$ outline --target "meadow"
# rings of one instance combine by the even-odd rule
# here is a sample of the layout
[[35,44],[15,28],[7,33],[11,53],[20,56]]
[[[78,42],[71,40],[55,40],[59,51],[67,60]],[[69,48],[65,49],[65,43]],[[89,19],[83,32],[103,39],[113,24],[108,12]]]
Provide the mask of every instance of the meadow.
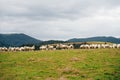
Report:
[[120,49],[76,49],[74,50],[68,50],[42,51],[32,51],[14,52],[0,52],[0,80],[120,80]]

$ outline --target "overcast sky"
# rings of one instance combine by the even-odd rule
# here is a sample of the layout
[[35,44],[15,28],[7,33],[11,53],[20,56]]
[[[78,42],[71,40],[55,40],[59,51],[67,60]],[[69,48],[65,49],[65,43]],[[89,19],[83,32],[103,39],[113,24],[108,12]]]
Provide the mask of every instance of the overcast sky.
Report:
[[52,40],[50,39],[59,40],[66,40],[72,38],[81,38],[85,37],[102,36],[111,36],[120,37],[120,0],[0,0],[0,33],[24,33],[31,36],[41,40]]

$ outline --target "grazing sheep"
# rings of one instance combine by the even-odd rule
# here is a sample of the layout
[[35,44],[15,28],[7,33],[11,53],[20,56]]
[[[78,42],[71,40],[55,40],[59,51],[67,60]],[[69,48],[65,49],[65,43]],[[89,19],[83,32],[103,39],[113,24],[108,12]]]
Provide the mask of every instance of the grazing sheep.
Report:
[[[120,48],[120,44],[81,44],[79,48],[82,49],[94,49],[107,48],[118,48],[119,49]],[[70,44],[50,44],[52,45],[48,44],[50,45],[43,45],[38,48],[41,50],[52,50],[61,49],[59,50],[66,49],[74,49],[74,45]],[[35,50],[35,46],[34,45],[31,47],[27,46],[21,47],[10,47],[8,48],[4,47],[0,47],[0,51],[31,51]]]
[[90,46],[87,44],[82,44],[81,46],[80,44],[80,49],[90,49]]
[[74,49],[74,46],[71,44],[67,46],[69,50],[70,49]]
[[31,51],[35,50],[35,46],[30,47],[26,46],[22,47],[10,47],[9,46],[8,51]]
[[0,47],[0,51],[7,51],[9,50],[5,47]]
[[117,48],[120,48],[120,44],[117,44]]
[[60,44],[60,48],[63,49],[68,49],[68,46],[63,44]]
[[61,44],[57,44],[56,49],[68,49],[67,45]]
[[29,48],[30,51],[34,51],[35,50],[35,46],[33,45],[34,46],[30,47]]
[[50,45],[47,46],[48,50],[55,50],[54,46]]
[[43,50],[48,50],[47,45],[43,45],[38,49]]

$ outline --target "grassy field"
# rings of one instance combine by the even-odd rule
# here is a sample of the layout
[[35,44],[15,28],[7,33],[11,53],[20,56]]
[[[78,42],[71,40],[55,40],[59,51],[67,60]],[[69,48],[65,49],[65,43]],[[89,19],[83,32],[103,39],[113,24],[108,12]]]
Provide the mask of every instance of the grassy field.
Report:
[[74,50],[65,50],[47,51],[41,51],[23,52],[0,52],[0,80],[120,80],[120,49],[89,49],[91,50],[83,49],[78,49]]

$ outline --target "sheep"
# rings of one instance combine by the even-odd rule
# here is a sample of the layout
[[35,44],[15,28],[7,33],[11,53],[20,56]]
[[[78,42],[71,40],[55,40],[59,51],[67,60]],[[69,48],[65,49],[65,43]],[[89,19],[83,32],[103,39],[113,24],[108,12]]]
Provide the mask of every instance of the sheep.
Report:
[[29,48],[30,51],[34,51],[35,50],[35,46],[33,45],[34,46],[30,47]]
[[47,45],[48,50],[55,50],[54,46],[51,45]]
[[42,47],[41,45],[39,49],[42,50],[48,50],[47,45],[42,45]]
[[31,51],[35,50],[35,46],[30,47],[26,46],[22,47],[10,47],[9,46],[8,51]]
[[90,49],[90,46],[87,44],[82,44],[81,46],[80,44],[80,49]]
[[71,44],[66,47],[69,49],[74,49],[74,46]]
[[120,44],[117,44],[117,48],[120,48]]
[[0,51],[7,51],[9,50],[5,47],[0,47]]
[[60,44],[60,48],[63,49],[68,49],[68,46],[63,44]]
[[57,44],[56,49],[68,49],[67,46],[68,45],[61,44]]
[[9,46],[8,51],[15,51],[15,47],[10,47]]

